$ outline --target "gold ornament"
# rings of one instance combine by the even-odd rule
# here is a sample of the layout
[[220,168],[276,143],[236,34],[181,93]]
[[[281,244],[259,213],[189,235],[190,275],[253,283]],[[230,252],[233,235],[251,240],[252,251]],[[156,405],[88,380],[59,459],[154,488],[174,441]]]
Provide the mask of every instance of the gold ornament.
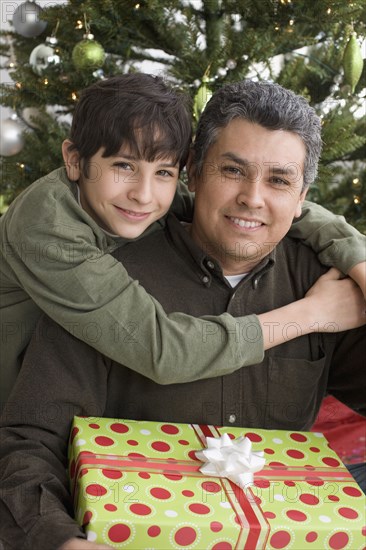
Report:
[[356,33],[352,33],[352,34],[346,46],[343,57],[344,80],[351,88],[351,93],[354,93],[357,84],[361,76],[363,68],[363,61],[361,49],[356,38]]
[[213,93],[208,84],[209,80],[208,76],[203,76],[202,83],[198,89],[195,96],[194,101],[194,107],[193,105],[194,115],[195,119],[198,120],[208,101],[212,97]]

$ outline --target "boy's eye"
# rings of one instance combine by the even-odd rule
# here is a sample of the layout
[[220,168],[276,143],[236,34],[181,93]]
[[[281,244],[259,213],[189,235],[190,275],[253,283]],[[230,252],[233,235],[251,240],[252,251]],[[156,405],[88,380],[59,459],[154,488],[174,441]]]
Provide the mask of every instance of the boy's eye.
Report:
[[174,174],[171,172],[167,170],[163,169],[162,169],[157,172],[157,173],[159,176],[168,177],[174,177]]
[[121,161],[114,163],[113,166],[123,170],[132,170],[134,169],[132,165],[129,163]]

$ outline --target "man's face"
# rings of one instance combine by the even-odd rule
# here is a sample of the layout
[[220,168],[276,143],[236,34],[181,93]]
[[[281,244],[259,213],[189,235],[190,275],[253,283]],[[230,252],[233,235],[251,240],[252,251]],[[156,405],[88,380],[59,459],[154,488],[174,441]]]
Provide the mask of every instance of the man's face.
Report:
[[170,159],[161,159],[150,162],[136,158],[125,145],[115,156],[102,158],[103,149],[99,150],[91,159],[88,165],[87,178],[83,173],[80,166],[75,160],[75,152],[71,154],[73,158],[68,169],[68,175],[72,174],[71,179],[78,180],[82,207],[103,229],[113,234],[130,239],[137,238],[154,222],[166,214],[174,197],[180,168]]
[[216,141],[208,150],[201,175],[191,177],[189,187],[196,193],[194,218],[191,230],[193,239],[205,250],[219,261],[226,275],[244,273],[250,270],[275,247],[288,231],[294,218],[301,214],[301,207],[306,193],[302,193],[305,147],[300,137],[290,132],[279,130],[268,130],[261,126],[239,118],[234,120],[221,130]]

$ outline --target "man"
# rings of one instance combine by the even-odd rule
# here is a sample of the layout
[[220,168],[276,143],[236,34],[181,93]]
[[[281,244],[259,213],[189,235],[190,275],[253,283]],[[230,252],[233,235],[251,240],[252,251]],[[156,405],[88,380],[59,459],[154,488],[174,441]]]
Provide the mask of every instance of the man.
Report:
[[[3,518],[1,533],[5,549],[25,547],[48,549],[76,550],[101,547],[79,539],[83,535],[72,519],[72,511],[65,470],[67,439],[73,414],[298,430],[310,429],[327,391],[366,416],[364,399],[365,305],[361,293],[350,280],[339,280],[334,272],[327,273],[312,251],[301,243],[285,236],[294,217],[299,216],[308,185],[314,179],[321,146],[319,119],[304,100],[274,84],[245,81],[224,87],[210,101],[200,122],[189,168],[190,188],[196,192],[195,212],[192,225],[182,225],[170,215],[165,228],[152,234],[138,244],[131,241],[114,254],[153,296],[159,299],[166,311],[181,311],[195,315],[214,315],[226,312],[236,316],[254,312],[259,315],[273,342],[262,363],[245,367],[230,375],[183,384],[160,385],[112,361],[70,335],[47,318],[43,318],[29,346],[21,372],[2,419],[4,441],[1,453],[1,511]],[[266,312],[291,306],[288,323],[266,322]],[[247,327],[245,338],[254,341],[259,335],[254,322],[252,331]],[[203,336],[208,342],[215,336],[209,327]],[[138,325],[131,332],[131,338],[138,337]]]

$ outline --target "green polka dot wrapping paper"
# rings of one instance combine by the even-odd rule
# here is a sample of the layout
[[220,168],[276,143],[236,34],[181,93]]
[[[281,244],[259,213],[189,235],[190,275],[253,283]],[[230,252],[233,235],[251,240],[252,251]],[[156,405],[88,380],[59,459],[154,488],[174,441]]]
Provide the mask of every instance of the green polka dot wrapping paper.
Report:
[[[331,450],[325,437],[319,433],[222,427],[100,418],[75,417],[70,437],[69,452],[69,472],[76,519],[85,531],[88,540],[106,544],[115,549],[195,549],[199,550],[272,549],[316,550],[321,549],[364,549],[366,532],[365,519],[365,497],[336,454]],[[263,451],[266,461],[264,469],[254,474],[254,483],[244,489],[225,478],[204,476],[199,470],[202,463],[197,460],[195,453],[205,447],[206,436],[220,437],[225,432],[233,439],[246,435],[252,442],[254,451]]]

